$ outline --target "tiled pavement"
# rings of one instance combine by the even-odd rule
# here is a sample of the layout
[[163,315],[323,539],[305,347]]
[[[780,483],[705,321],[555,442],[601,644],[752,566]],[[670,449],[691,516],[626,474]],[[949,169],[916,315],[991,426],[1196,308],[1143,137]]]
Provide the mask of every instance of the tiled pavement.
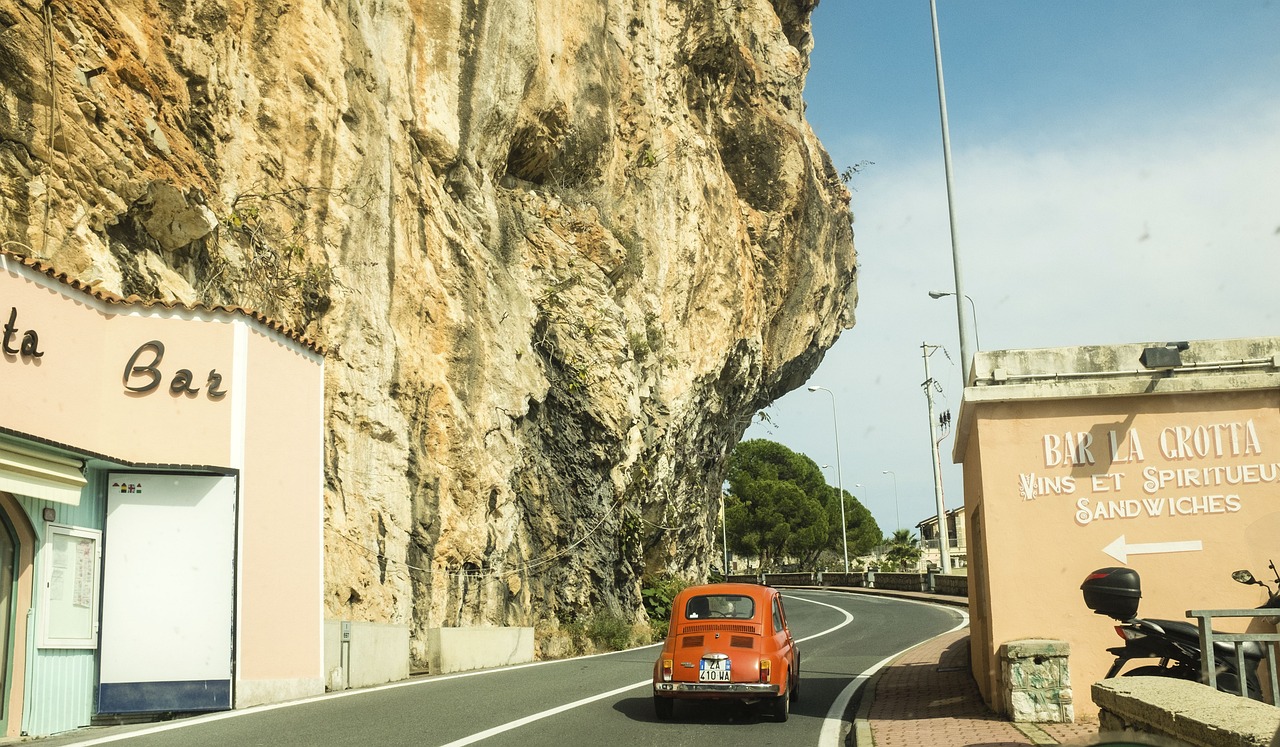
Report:
[[[917,747],[924,744],[939,747],[1005,747],[1015,745],[1037,745],[1084,742],[1097,733],[1097,723],[1055,724],[1016,724],[992,713],[980,697],[969,666],[969,635],[967,629],[940,636],[909,650],[884,668],[867,687],[875,687],[860,709],[875,747]],[[860,739],[869,732],[863,728],[856,731]],[[872,747],[859,741],[857,747]]]

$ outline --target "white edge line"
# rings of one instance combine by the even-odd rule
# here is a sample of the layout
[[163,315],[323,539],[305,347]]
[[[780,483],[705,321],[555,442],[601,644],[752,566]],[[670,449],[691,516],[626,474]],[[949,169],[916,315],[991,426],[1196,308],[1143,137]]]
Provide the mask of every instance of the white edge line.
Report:
[[581,706],[635,689],[652,684],[652,677],[645,680],[591,696],[485,730],[446,744],[442,747],[461,747],[475,743],[496,735]]
[[[449,743],[442,747],[463,747],[557,714],[603,699],[651,684],[652,678],[606,692],[591,696],[485,730]],[[848,625],[855,619],[852,614],[833,605],[797,596],[788,595],[793,599],[831,608],[844,615],[845,619],[840,623],[821,632],[795,641],[799,643],[828,634]]]
[[[224,712],[74,743],[65,747],[89,747],[226,719],[349,696],[545,665],[627,653],[655,647],[662,644],[652,644],[624,651],[603,653],[566,659],[548,660],[506,667],[473,671],[415,680],[408,680],[375,687],[331,693],[298,700]],[[644,680],[553,708],[449,743],[443,747],[462,747],[562,712],[650,684],[652,679]],[[837,746],[843,723],[843,715],[854,693],[874,673],[903,652],[896,652],[857,676],[837,697],[824,720],[819,739],[820,747]],[[832,608],[846,616],[844,621],[824,631],[799,639],[798,643],[826,635],[850,624],[854,619],[852,614],[833,605],[794,595],[788,595],[793,599]],[[962,622],[951,629],[929,639],[914,644],[903,651],[968,626],[968,616],[966,611],[934,603],[896,598],[900,601],[943,608],[961,614]]]
[[852,698],[868,679],[883,667],[906,651],[941,636],[950,634],[969,625],[969,617],[967,611],[951,606],[930,602],[897,597],[892,597],[893,600],[942,608],[950,612],[958,613],[961,617],[961,622],[952,628],[928,639],[915,643],[903,650],[892,654],[861,673],[845,687],[833,702],[824,720],[818,742],[819,747],[837,747],[845,743],[842,739],[845,721],[844,715]]
[[[87,747],[184,728],[201,724],[335,699],[408,687],[554,664],[624,654],[656,647],[662,645],[658,643],[622,651],[608,652],[569,658],[540,661],[503,667],[403,680],[378,686],[327,693],[306,698],[192,717],[158,726],[148,727],[67,744],[63,747]],[[632,689],[639,685],[629,685],[620,691]],[[646,679],[643,684],[651,682]]]

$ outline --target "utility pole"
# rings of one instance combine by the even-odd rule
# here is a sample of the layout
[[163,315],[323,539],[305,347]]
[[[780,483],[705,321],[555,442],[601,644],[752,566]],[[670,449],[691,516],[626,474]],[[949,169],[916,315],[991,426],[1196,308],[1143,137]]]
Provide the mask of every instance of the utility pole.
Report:
[[938,440],[934,438],[935,418],[934,404],[932,395],[935,387],[939,386],[935,380],[931,378],[929,370],[929,356],[941,346],[922,343],[925,375],[923,386],[928,405],[929,436],[932,458],[938,527],[938,536],[940,555],[940,569],[943,574],[948,574],[951,569],[949,550],[949,533],[946,520],[946,512],[943,495]]

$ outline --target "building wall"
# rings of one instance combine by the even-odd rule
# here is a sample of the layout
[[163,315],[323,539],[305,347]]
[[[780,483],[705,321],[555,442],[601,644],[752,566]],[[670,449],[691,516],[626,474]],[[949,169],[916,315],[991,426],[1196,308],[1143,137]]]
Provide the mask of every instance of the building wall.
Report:
[[[241,706],[323,692],[323,356],[302,341],[237,311],[124,303],[73,285],[48,270],[0,252],[0,316],[11,351],[0,360],[7,386],[0,390],[0,433],[20,447],[82,458],[89,481],[77,506],[15,496],[35,528],[33,578],[40,579],[46,562],[44,508],[53,508],[61,525],[104,529],[103,476],[110,469],[238,475],[236,705]],[[92,715],[98,674],[95,649],[52,649],[35,645],[42,612],[36,592],[27,639],[23,730],[38,736],[85,725]],[[24,340],[37,343],[40,356],[12,353]],[[151,391],[134,391],[155,380]]]
[[[1185,610],[1254,607],[1266,600],[1262,587],[1234,584],[1229,573],[1243,567],[1264,578],[1280,532],[1280,371],[1265,359],[1267,350],[1280,352],[1280,340],[1195,342],[1183,357],[1189,367],[1170,373],[1145,371],[1135,365],[1142,346],[1042,351],[1000,351],[975,357],[975,384],[966,390],[956,457],[964,466],[973,613],[972,652],[975,676],[988,702],[997,702],[1001,685],[994,653],[1003,642],[1026,638],[1064,639],[1071,644],[1070,670],[1077,694],[1104,676],[1113,659],[1104,649],[1120,644],[1110,619],[1090,612],[1079,588],[1087,574],[1100,567],[1125,566],[1138,570],[1143,584],[1139,616],[1187,621]],[[1078,713],[1094,710],[1083,696],[1076,703]],[[1223,367],[1222,361],[1248,361],[1255,365]]]
[[[15,343],[26,331],[36,332],[43,357],[4,363],[5,391],[0,394],[0,403],[5,405],[0,423],[5,428],[135,463],[228,465],[232,422],[231,397],[213,398],[207,385],[210,371],[222,374],[228,387],[233,359],[233,327],[249,323],[232,315],[113,305],[20,273],[0,273],[0,312],[15,312]],[[160,376],[159,387],[144,394],[125,389],[125,369],[140,346],[153,340],[164,344],[163,356],[154,367]],[[180,370],[190,370],[197,395],[172,395],[169,389]],[[133,364],[149,368],[155,356],[144,353]],[[148,374],[131,376],[130,384],[137,387],[151,380]]]
[[[323,370],[308,356],[287,353],[268,337],[250,333],[245,340],[247,365],[241,515],[239,620],[237,650],[238,661],[236,703],[239,707],[324,692],[323,649],[323,502],[317,499],[323,492]],[[276,417],[277,412],[294,413],[292,418]]]

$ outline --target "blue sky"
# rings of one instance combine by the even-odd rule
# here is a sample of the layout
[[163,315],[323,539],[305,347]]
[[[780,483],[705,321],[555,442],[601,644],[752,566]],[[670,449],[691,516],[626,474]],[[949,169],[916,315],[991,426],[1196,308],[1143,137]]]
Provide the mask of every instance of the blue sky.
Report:
[[[983,350],[1280,335],[1280,43],[1280,1],[992,0],[937,0],[953,161],[957,244]],[[951,298],[932,300],[926,292],[954,288],[929,0],[823,0],[813,15],[815,47],[806,88],[807,117],[839,169],[870,161],[853,179],[854,230],[860,270],[857,326],[845,332],[808,383],[832,389],[833,398],[801,388],[777,401],[745,437],[774,439],[814,459],[836,485],[834,435],[839,433],[842,485],[869,507],[887,534],[899,523],[910,528],[935,511],[921,342],[945,347],[930,358],[931,373],[943,387],[936,406],[958,412],[961,396],[956,306]],[[951,437],[941,442],[944,494],[948,510],[962,503],[960,469],[950,463]]]

